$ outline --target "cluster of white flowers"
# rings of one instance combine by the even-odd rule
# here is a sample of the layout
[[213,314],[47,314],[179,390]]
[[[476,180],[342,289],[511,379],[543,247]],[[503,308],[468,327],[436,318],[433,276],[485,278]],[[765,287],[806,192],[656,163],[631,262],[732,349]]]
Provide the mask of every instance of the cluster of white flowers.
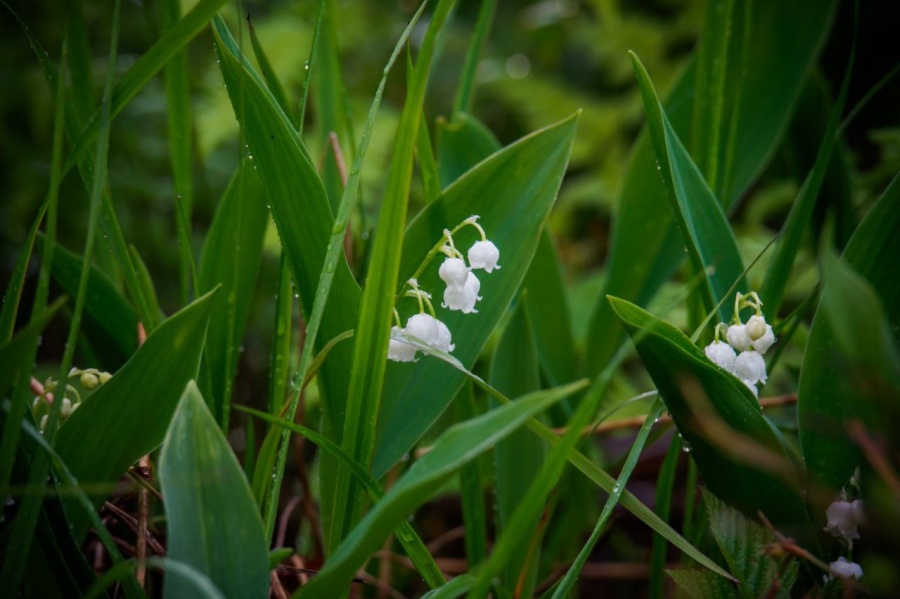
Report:
[[[860,538],[858,527],[864,520],[863,501],[858,499],[848,502],[846,496],[842,491],[841,497],[829,505],[826,511],[827,522],[824,530],[837,538],[842,538],[847,544],[851,551],[853,547],[853,541]],[[829,563],[829,573],[831,577],[860,579],[863,575],[861,566],[841,556],[836,561]]]
[[[477,312],[474,305],[483,298],[479,295],[481,284],[473,270],[482,269],[488,273],[499,268],[499,251],[495,244],[487,239],[483,229],[477,222],[479,217],[475,215],[465,220],[452,231],[445,229],[441,240],[418,270],[418,275],[438,252],[447,256],[439,268],[439,276],[446,285],[441,306],[452,311],[457,310],[467,314]],[[405,327],[401,327],[398,312],[394,312],[396,324],[392,327],[388,350],[388,359],[401,362],[414,361],[418,350],[406,340],[414,340],[448,353],[454,350],[451,333],[446,325],[436,318],[430,294],[420,289],[416,277],[407,282],[409,289],[402,297],[415,297],[419,303],[419,312],[408,319]],[[468,266],[463,255],[455,248],[452,235],[465,226],[474,226],[482,238],[475,242],[467,252]]]
[[[761,309],[762,303],[755,291],[745,295],[738,292],[735,302],[735,309],[732,324],[718,323],[715,330],[715,340],[704,349],[707,357],[720,367],[737,377],[758,397],[757,383],[765,384],[767,380],[766,366],[763,356],[776,340],[771,326],[766,321]],[[756,313],[744,324],[740,318],[740,310],[747,307],[755,308]],[[723,329],[726,342],[721,341]]]
[[[58,386],[58,382],[49,377],[42,386],[35,381],[40,392],[34,399],[32,406],[32,413],[36,421],[40,415],[39,426],[41,432],[45,432],[49,417],[49,412],[54,400],[53,394]],[[86,390],[92,391],[109,381],[113,377],[109,373],[93,368],[84,369],[72,368],[69,373],[70,381],[76,377],[82,387]],[[76,388],[72,384],[67,384],[60,409],[60,422],[66,421],[82,403],[82,399]]]

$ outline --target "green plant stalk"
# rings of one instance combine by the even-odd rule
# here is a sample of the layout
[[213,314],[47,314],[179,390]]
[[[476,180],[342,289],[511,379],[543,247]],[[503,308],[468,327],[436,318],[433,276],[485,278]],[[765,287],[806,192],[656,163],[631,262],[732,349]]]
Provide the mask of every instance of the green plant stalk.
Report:
[[256,33],[250,14],[248,12],[247,17],[247,22],[251,45],[262,75],[268,87],[279,106],[286,115],[290,116],[292,113],[284,88],[271,65],[267,55]]
[[[468,568],[471,570],[483,561],[487,555],[487,516],[482,485],[482,460],[477,459],[460,469],[460,490],[465,536],[465,552]],[[463,422],[479,416],[481,412],[478,408],[470,381],[463,388],[455,403],[459,416],[458,421]]]
[[[167,129],[175,196],[175,222],[178,238],[180,300],[182,305],[188,304],[190,289],[197,297],[196,277],[192,277],[191,220],[193,200],[191,162],[191,144],[192,124],[187,53],[183,47],[168,61],[163,69],[167,104]],[[180,0],[165,0],[160,3],[160,9],[163,33],[174,26],[181,17]]]
[[275,332],[270,369],[270,394],[268,404],[268,411],[275,416],[287,397],[287,381],[290,362],[292,335],[293,297],[290,269],[286,254],[282,251],[279,263],[279,281],[276,299]]
[[316,25],[313,34],[308,59],[305,66],[305,73],[297,119],[295,125],[301,137],[304,129],[305,116],[308,99],[309,85],[311,81],[312,69],[324,14],[326,0],[320,0],[317,14]]
[[[113,23],[101,114],[101,121],[97,144],[97,166],[94,171],[94,177],[90,199],[88,229],[85,243],[84,258],[79,287],[68,336],[59,370],[57,401],[53,402],[44,434],[49,446],[53,446],[69,372],[77,343],[86,295],[91,256],[96,235],[102,192],[105,184],[109,142],[110,111],[112,84],[115,69],[119,32],[120,1],[116,0],[114,6]],[[0,572],[0,589],[18,589],[33,539],[33,532],[41,505],[41,494],[35,494],[25,497],[13,528],[9,547],[15,547],[16,551],[8,553],[6,562]],[[35,488],[44,488],[50,459],[42,452],[33,462],[29,477],[29,485]]]
[[[656,514],[664,521],[668,521],[678,461],[681,450],[681,444],[677,435],[674,434],[657,478],[656,501]],[[651,599],[661,599],[664,595],[664,588],[665,578],[663,572],[666,561],[666,545],[665,540],[660,534],[654,534],[652,544],[650,560],[650,587],[648,595]]]
[[[335,267],[343,252],[343,242],[350,213],[358,197],[360,174],[388,74],[411,31],[421,15],[425,5],[424,2],[403,33],[383,72],[382,79],[376,92],[340,204],[328,244],[316,294],[307,326],[306,336],[298,370],[294,376],[296,380],[303,381],[311,364],[318,331],[335,275]],[[275,477],[263,509],[267,538],[271,538],[277,510],[277,504],[287,456],[289,432],[285,431],[282,435],[275,467]],[[287,417],[292,421],[296,413],[302,387],[295,389],[290,401]],[[329,539],[326,534],[326,546]]]
[[629,479],[638,461],[649,436],[651,429],[662,413],[665,405],[661,399],[657,397],[650,409],[644,422],[634,442],[612,492],[608,497],[597,523],[589,539],[584,545],[553,595],[553,599],[562,599],[568,596],[577,580],[580,572],[586,562],[605,527],[613,510],[618,503]]
[[462,112],[471,112],[475,91],[478,65],[489,35],[496,7],[496,0],[482,0],[480,6],[474,33],[469,47],[455,98],[452,115],[454,120]]

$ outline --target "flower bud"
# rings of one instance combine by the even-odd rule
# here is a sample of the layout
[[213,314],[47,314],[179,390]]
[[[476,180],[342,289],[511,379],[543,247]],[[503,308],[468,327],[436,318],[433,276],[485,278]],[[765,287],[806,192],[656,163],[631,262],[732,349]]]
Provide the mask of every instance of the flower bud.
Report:
[[113,375],[107,372],[103,371],[101,372],[100,372],[98,377],[100,385],[106,384],[111,379]]
[[745,326],[745,330],[751,341],[755,341],[765,334],[768,326],[763,315],[755,315],[749,318]]
[[73,410],[72,403],[68,398],[64,398],[61,407],[60,418],[64,420],[69,418],[71,415]]
[[97,388],[100,384],[99,377],[95,374],[91,372],[83,372],[80,378],[80,382],[82,387],[88,390],[93,390]]

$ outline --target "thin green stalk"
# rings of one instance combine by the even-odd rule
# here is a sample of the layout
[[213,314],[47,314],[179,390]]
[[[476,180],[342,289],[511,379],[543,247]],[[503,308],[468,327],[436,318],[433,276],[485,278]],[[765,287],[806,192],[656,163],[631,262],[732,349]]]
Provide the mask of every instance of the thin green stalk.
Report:
[[[668,521],[670,510],[678,459],[681,452],[681,443],[678,435],[674,434],[657,479],[656,500],[656,514],[664,521]],[[650,579],[650,589],[647,595],[652,599],[661,599],[664,595],[664,588],[665,578],[662,572],[665,566],[667,545],[664,538],[658,534],[654,534],[651,551],[649,581]]]
[[619,501],[630,477],[639,459],[653,426],[660,416],[665,406],[661,398],[657,397],[638,433],[614,487],[606,502],[596,525],[589,539],[582,548],[577,557],[553,595],[553,599],[562,599],[569,595],[582,569],[606,525],[613,510]]
[[[304,380],[312,362],[314,349],[319,328],[335,275],[335,266],[343,253],[343,242],[350,212],[358,197],[360,175],[374,123],[380,104],[388,74],[414,26],[421,15],[425,5],[424,2],[403,33],[383,72],[382,78],[375,95],[341,201],[338,210],[331,236],[329,240],[317,290],[307,326],[306,336],[298,370],[294,377],[298,381]],[[273,483],[263,509],[266,528],[267,538],[271,538],[277,510],[277,503],[284,474],[288,448],[289,432],[285,431],[282,435],[277,458]],[[287,413],[287,420],[293,421],[298,405],[302,386],[294,390]]]
[[[487,554],[487,513],[482,485],[482,459],[476,459],[460,470],[460,489],[465,535],[466,562],[470,570],[483,562]],[[464,422],[480,415],[483,411],[479,409],[472,387],[471,380],[463,388],[454,404],[457,408],[459,415],[458,422]]]

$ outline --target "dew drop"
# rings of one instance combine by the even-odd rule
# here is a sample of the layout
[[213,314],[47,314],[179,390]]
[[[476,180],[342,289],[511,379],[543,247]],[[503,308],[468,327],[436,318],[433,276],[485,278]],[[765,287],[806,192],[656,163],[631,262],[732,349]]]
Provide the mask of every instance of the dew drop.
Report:
[[333,260],[329,260],[326,265],[326,271],[330,273],[334,271],[335,267],[335,261]]

